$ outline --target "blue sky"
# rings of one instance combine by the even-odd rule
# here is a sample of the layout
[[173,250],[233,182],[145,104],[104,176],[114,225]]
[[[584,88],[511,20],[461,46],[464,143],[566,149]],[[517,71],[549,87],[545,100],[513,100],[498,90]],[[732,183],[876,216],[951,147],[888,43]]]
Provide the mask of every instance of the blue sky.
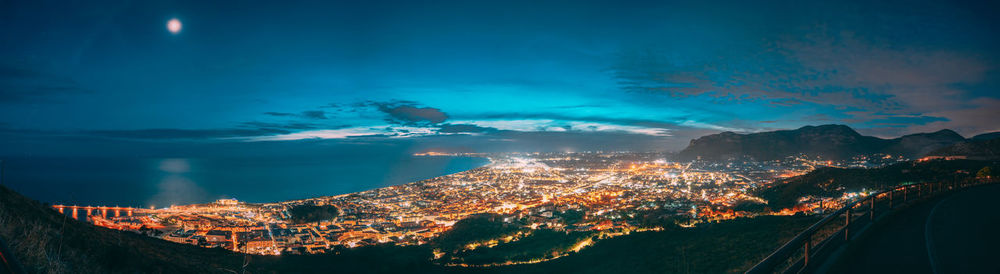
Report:
[[[752,132],[831,123],[851,125],[863,133],[884,137],[949,128],[967,136],[1000,130],[994,119],[1000,112],[997,5],[989,2],[929,1],[693,1],[689,2],[555,1],[248,1],[208,3],[201,1],[14,1],[0,2],[0,148],[13,154],[102,154],[99,143],[122,150],[167,151],[219,143],[322,142],[339,146],[405,143],[412,150],[443,148],[477,151],[510,150],[680,150],[692,138],[722,131]],[[165,26],[173,18],[183,23],[180,31],[172,34]]]

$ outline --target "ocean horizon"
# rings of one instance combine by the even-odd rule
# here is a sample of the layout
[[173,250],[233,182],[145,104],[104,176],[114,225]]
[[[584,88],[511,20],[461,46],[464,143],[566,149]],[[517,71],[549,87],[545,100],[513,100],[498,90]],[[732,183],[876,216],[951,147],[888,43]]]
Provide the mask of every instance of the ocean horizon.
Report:
[[257,203],[275,202],[345,194],[419,181],[482,167],[489,163],[488,158],[444,156],[408,156],[366,158],[362,160],[351,157],[268,158],[264,157],[228,158],[21,158],[5,159],[5,175],[3,185],[34,199],[52,204],[154,207],[211,202],[223,198],[233,198],[243,201]]

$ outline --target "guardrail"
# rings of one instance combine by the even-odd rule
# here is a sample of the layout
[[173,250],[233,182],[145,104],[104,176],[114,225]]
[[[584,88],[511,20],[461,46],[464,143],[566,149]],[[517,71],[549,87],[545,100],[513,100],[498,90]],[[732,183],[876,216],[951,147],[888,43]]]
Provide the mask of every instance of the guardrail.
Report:
[[745,273],[804,273],[814,269],[818,265],[814,261],[828,256],[838,247],[850,241],[852,229],[860,228],[875,221],[875,215],[877,211],[883,214],[887,213],[902,204],[946,192],[978,185],[988,184],[993,182],[967,182],[963,183],[955,182],[949,183],[934,182],[897,186],[890,189],[875,193],[847,204],[843,207],[825,217],[794,237],[750,269]]

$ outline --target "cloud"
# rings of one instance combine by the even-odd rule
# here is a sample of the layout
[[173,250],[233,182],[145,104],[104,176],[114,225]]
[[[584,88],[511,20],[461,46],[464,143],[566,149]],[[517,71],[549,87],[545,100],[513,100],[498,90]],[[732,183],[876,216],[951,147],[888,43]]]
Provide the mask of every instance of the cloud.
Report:
[[311,130],[256,137],[250,140],[262,141],[317,139],[379,138],[400,138],[448,135],[482,134],[493,135],[505,132],[562,132],[585,133],[614,133],[665,137],[672,136],[672,129],[587,121],[567,121],[547,119],[521,119],[519,120],[463,120],[450,124],[432,125],[402,126],[394,124],[390,125],[349,127],[334,129]]
[[477,125],[471,124],[443,124],[439,126],[438,132],[447,134],[450,133],[477,133],[492,132],[498,129],[487,127],[482,127]]
[[91,136],[124,139],[155,140],[175,140],[179,139],[196,140],[203,140],[263,136],[292,133],[291,131],[278,129],[259,128],[261,129],[149,129],[127,130],[95,130],[79,132],[82,134]]
[[645,119],[628,118],[624,118],[605,116],[574,116],[555,113],[487,113],[489,114],[476,115],[467,117],[473,120],[495,120],[506,121],[529,120],[571,121],[579,121],[594,122],[623,125],[670,129],[673,128],[682,128],[681,122],[688,120],[686,117],[679,116],[670,118],[666,121]]
[[[337,109],[329,111],[339,113],[349,111],[357,113],[359,126],[342,126],[331,128],[309,123],[300,128],[271,123],[254,122],[245,125],[273,129],[286,129],[294,132],[253,138],[255,140],[339,139],[354,138],[396,138],[459,134],[468,135],[496,134],[501,131],[536,132],[612,132],[653,136],[670,136],[673,129],[690,129],[692,125],[681,125],[677,122],[601,116],[592,116],[578,117],[555,113],[493,113],[464,115],[462,120],[450,120],[450,116],[437,108],[422,105],[418,102],[402,100],[390,101],[367,101],[351,104],[329,104],[322,107]],[[705,123],[697,123],[693,125],[714,130],[737,130]],[[382,116],[382,122],[387,124],[374,124],[363,121]],[[590,105],[570,105],[569,108],[594,107]],[[690,119],[682,119],[678,118],[681,123],[691,123]],[[282,112],[280,116],[288,116],[293,114]],[[372,111],[377,115],[371,116]]]
[[264,114],[269,116],[278,117],[297,117],[309,119],[320,120],[328,119],[326,112],[321,110],[310,110],[308,111],[303,111],[297,114],[296,113],[282,112],[265,112]]
[[323,128],[341,128],[346,127],[346,125],[328,126],[312,123],[293,122],[285,123],[264,122],[256,121],[249,122],[245,122],[240,125],[251,128],[273,129],[294,130],[309,130]]
[[336,129],[315,130],[264,136],[258,136],[250,140],[255,141],[281,141],[311,139],[336,139],[359,138],[396,138],[422,136],[432,135],[437,133],[434,128],[424,127],[412,127],[404,126],[400,127],[386,126],[374,126],[370,127],[352,127]]
[[624,55],[612,71],[622,88],[631,91],[657,92],[676,97],[707,95],[730,98],[742,101],[768,100],[775,105],[793,105],[805,102],[834,105],[843,105],[888,111],[896,111],[935,102],[924,96],[933,94],[937,100],[960,100],[947,96],[956,92],[950,85],[981,82],[987,67],[976,56],[952,51],[892,47],[887,44],[864,40],[847,31],[832,35],[816,33],[799,38],[779,40],[764,44],[765,49],[751,55],[733,56],[720,52],[720,58],[691,63],[673,61],[665,54],[649,50]]
[[70,95],[89,94],[94,92],[89,89],[81,87],[79,83],[70,78],[27,68],[22,65],[0,64],[0,103],[22,103],[53,102],[63,97]]
[[[849,117],[847,121],[856,126],[871,126],[888,119],[917,126],[936,119],[956,120],[961,113],[974,107],[967,102],[978,99],[973,91],[990,84],[990,72],[997,70],[978,54],[961,50],[895,43],[858,35],[848,31],[833,32],[818,26],[815,31],[767,40],[760,43],[760,49],[755,51],[715,52],[716,58],[689,60],[654,50],[637,50],[624,52],[611,70],[621,89],[630,92],[661,94],[675,98],[702,97],[715,104],[767,103],[773,106],[819,109],[829,107]],[[990,127],[989,122],[977,118],[978,130]],[[912,116],[929,116],[921,119],[905,118]]]
[[995,117],[1000,117],[1000,99],[990,98],[983,98],[970,100],[967,107],[956,109],[945,109],[929,112],[925,115],[932,117],[945,117],[942,119],[937,119],[931,120],[925,123],[904,128],[881,128],[872,130],[880,135],[887,135],[891,136],[924,132],[933,132],[944,128],[951,129],[966,136],[972,136],[983,133],[1000,131],[1000,125],[995,121]]
[[265,112],[264,114],[271,116],[282,117],[291,117],[296,115],[292,113],[280,112]]
[[314,110],[312,111],[303,111],[301,114],[302,117],[313,119],[327,119],[326,114],[324,111]]
[[438,108],[428,107],[420,107],[417,103],[410,101],[398,101],[380,102],[371,101],[361,104],[364,106],[373,106],[379,111],[390,116],[386,121],[391,123],[407,125],[428,124],[438,124],[447,120],[449,116]]
[[584,151],[660,151],[683,148],[691,138],[698,137],[687,132],[677,132],[684,134],[675,138],[664,138],[660,136],[633,134],[622,132],[590,132],[568,131],[531,132],[513,131],[499,131],[488,135],[438,135],[421,137],[418,147],[436,148],[449,147],[472,148],[476,151],[501,151],[540,152],[559,151],[563,152]]
[[474,125],[480,128],[508,131],[529,132],[612,132],[656,136],[670,136],[671,129],[655,127],[651,127],[631,125],[624,125],[612,123],[589,121],[582,121],[546,119],[520,119],[518,120],[471,120],[455,121],[458,123],[469,125]]
[[801,101],[793,98],[786,98],[782,99],[779,99],[770,101],[771,104],[781,106],[789,106],[798,105],[802,103]]

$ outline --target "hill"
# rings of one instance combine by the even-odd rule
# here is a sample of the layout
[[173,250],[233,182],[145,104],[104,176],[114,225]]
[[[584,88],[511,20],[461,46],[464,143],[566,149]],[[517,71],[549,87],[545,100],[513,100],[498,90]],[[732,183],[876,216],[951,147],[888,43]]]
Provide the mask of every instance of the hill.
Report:
[[961,156],[969,159],[990,160],[995,160],[1000,159],[1000,138],[989,139],[989,138],[974,139],[970,140],[971,141],[962,142],[936,150],[928,154],[928,156]]
[[990,133],[986,133],[977,135],[969,139],[974,140],[988,140],[1000,138],[1000,132],[992,132]]
[[836,197],[841,195],[845,192],[860,191],[864,189],[879,189],[906,183],[929,182],[949,182],[972,179],[981,168],[989,167],[993,170],[1000,170],[1000,162],[995,162],[968,160],[935,160],[920,162],[916,161],[904,162],[881,168],[871,169],[854,168],[846,169],[828,167],[817,169],[806,174],[781,181],[774,186],[759,192],[759,196],[769,201],[768,206],[775,210],[794,206],[799,198],[810,195],[828,197]]
[[742,273],[810,225],[819,220],[819,216],[764,216],[751,219],[737,219],[705,225],[692,229],[678,229],[667,231],[654,231],[633,233],[625,236],[598,241],[591,247],[586,248],[573,255],[550,261],[531,265],[520,265],[483,269],[491,273]]
[[931,133],[923,133],[908,135],[893,139],[885,139],[862,135],[846,125],[823,125],[819,126],[807,126],[793,130],[784,130],[746,134],[726,132],[704,136],[691,141],[688,147],[677,154],[683,160],[700,159],[711,160],[723,160],[731,158],[750,157],[759,160],[774,160],[789,156],[802,154],[830,159],[848,159],[854,156],[884,153],[914,158],[922,156],[936,149],[965,141],[965,138],[951,130],[943,130]]
[[24,197],[4,187],[0,187],[0,236],[7,241],[9,247],[25,270],[30,273],[111,273],[162,272],[175,273],[180,272],[225,273],[225,269],[239,269],[243,258],[229,251],[208,249],[174,243],[151,238],[134,233],[114,230],[94,226],[73,220],[37,202]]
[[289,210],[291,216],[290,220],[295,223],[309,223],[333,219],[339,215],[339,209],[331,205],[316,205],[306,204],[291,207]]
[[6,241],[19,264],[29,273],[241,273],[243,269],[250,273],[293,273],[328,272],[332,269],[349,273],[441,272],[441,268],[429,263],[432,254],[430,249],[419,247],[376,246],[340,250],[339,254],[262,256],[240,254],[222,249],[210,249],[161,240],[126,231],[113,230],[73,220],[40,203],[0,186],[0,237]]

